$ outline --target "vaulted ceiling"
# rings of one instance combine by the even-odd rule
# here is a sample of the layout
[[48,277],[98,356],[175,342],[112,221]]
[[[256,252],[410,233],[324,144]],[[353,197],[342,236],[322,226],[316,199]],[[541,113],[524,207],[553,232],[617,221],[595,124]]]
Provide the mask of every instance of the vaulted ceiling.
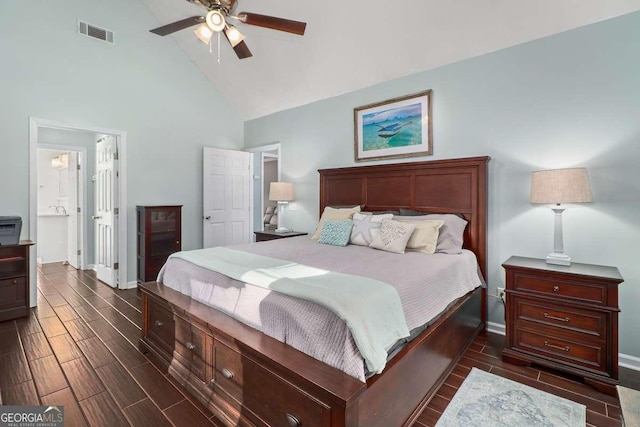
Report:
[[[631,12],[640,10],[640,0],[405,0],[392,2],[379,0],[350,0],[339,2],[300,0],[238,0],[237,12],[246,11],[307,22],[307,28],[304,37],[240,23],[237,25],[254,57],[239,60],[223,36],[218,50],[216,36],[212,40],[212,50],[193,35],[194,28],[182,30],[165,37],[167,43],[177,43],[204,74],[245,120],[251,119],[345,93],[393,79],[519,44]],[[206,9],[185,0],[142,0],[158,21],[158,26],[196,15],[205,15]]]

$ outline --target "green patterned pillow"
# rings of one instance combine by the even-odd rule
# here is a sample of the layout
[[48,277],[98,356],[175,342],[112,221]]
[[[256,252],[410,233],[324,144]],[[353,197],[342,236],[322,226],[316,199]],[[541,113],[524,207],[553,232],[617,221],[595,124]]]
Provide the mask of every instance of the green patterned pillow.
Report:
[[338,246],[346,246],[348,243],[351,235],[352,225],[352,219],[346,219],[344,220],[329,220],[325,221],[318,242],[320,243]]

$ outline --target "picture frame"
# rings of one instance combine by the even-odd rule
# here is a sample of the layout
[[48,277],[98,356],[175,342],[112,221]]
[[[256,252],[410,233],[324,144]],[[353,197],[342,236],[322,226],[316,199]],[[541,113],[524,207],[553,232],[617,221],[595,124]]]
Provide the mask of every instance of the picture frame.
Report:
[[420,92],[354,108],[354,154],[356,162],[364,161],[432,155],[433,151],[432,136],[432,90],[427,90]]

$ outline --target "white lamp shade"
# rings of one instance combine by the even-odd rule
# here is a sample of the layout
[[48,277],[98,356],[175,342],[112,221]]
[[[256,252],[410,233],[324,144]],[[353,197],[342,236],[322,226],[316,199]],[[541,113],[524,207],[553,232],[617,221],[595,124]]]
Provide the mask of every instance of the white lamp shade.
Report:
[[225,28],[225,33],[232,47],[236,47],[238,44],[244,40],[244,37],[236,27],[232,25],[228,25],[226,29]]
[[283,182],[272,182],[270,184],[269,201],[293,201],[295,198],[294,186],[293,183]]
[[530,200],[531,203],[557,204],[568,203],[583,203],[593,201],[586,168],[569,168],[567,169],[559,169],[535,171],[532,174]]
[[213,35],[213,31],[210,29],[206,23],[202,23],[194,32],[195,34],[203,43],[208,44],[210,40]]

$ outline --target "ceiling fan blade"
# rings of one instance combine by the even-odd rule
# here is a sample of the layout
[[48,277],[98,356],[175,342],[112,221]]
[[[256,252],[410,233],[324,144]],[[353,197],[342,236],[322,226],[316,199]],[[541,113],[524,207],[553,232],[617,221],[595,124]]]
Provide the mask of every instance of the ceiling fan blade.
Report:
[[253,13],[245,12],[241,12],[237,15],[243,23],[250,25],[258,26],[272,29],[295,34],[303,36],[306,28],[306,23],[298,21],[291,20]]
[[201,16],[193,16],[188,18],[165,25],[151,30],[149,31],[153,33],[161,36],[165,36],[183,29],[203,23],[205,21],[205,17]]
[[[242,39],[236,46],[232,46],[232,47],[239,59],[244,59],[253,56],[251,52],[245,42]],[[222,31],[222,35],[223,33],[231,45],[231,42],[226,32]]]
[[239,59],[244,59],[253,56],[251,52],[248,47],[244,41],[242,41],[239,43],[234,47],[233,48],[237,55]]

